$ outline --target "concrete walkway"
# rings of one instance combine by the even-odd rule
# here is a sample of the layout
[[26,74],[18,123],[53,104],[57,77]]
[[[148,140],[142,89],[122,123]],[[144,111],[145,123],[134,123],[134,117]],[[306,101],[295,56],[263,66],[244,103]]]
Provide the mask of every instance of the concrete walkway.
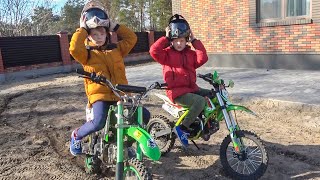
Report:
[[[320,71],[294,70],[290,70],[274,69],[270,70],[264,69],[250,69],[228,68],[216,68],[202,67],[197,70],[197,73],[205,74],[206,73],[213,72],[213,69],[217,70],[221,78],[227,82],[229,79],[233,80],[235,84],[234,88],[229,88],[228,90],[232,97],[238,97],[247,100],[256,99],[286,102],[292,102],[296,103],[320,106]],[[70,74],[60,74],[41,76],[36,78],[20,80],[21,79],[16,79],[9,84],[4,84],[0,85],[0,95],[3,94],[13,93],[20,89],[28,90],[48,85],[54,84],[64,86],[70,84],[82,82],[82,78],[78,78],[77,73],[72,73]],[[136,66],[127,66],[126,69],[129,85],[150,86],[154,81],[163,82],[162,75],[162,68],[160,64],[156,63],[149,63]],[[210,89],[210,85],[201,79],[197,79],[197,84],[201,87]]]
[[[227,81],[229,79],[233,80],[235,84],[234,88],[230,88],[229,91],[233,96],[247,98],[258,98],[283,101],[293,102],[314,105],[320,105],[320,71],[293,70],[271,69],[273,70],[261,69],[250,69],[228,68],[216,68],[202,67],[197,70],[197,73],[205,74],[213,71],[213,69],[217,70],[221,78]],[[162,77],[162,66],[156,63],[152,63],[143,66],[131,67],[127,69],[129,84],[136,85],[146,86],[156,81],[160,81],[163,82]],[[198,79],[197,82],[200,87],[207,88],[211,86],[201,79]]]

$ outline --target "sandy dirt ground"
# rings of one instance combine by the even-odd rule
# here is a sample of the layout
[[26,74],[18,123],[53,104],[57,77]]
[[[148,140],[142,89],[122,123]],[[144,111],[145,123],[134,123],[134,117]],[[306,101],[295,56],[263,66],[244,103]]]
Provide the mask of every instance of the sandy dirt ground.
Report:
[[[71,131],[82,124],[85,118],[85,110],[86,98],[84,92],[83,81],[74,74],[59,74],[0,85],[0,179],[112,179],[112,174],[104,176],[90,176],[85,173],[83,166],[83,157],[73,157],[69,152],[69,139]],[[260,119],[243,113],[238,115],[240,128],[255,132],[265,142],[269,155],[269,166],[262,179],[320,179],[320,108],[312,106],[303,106],[267,100],[248,100],[235,97],[236,101],[259,113]],[[201,149],[197,150],[193,145],[188,151],[182,150],[181,146],[177,141],[172,151],[157,162],[146,162],[153,174],[153,179],[176,179],[191,180],[228,179],[222,169],[219,158],[219,146],[227,132],[224,124],[221,124],[221,129],[211,137],[210,141],[196,141]],[[153,114],[158,114],[161,102],[151,98],[145,101],[146,105]]]

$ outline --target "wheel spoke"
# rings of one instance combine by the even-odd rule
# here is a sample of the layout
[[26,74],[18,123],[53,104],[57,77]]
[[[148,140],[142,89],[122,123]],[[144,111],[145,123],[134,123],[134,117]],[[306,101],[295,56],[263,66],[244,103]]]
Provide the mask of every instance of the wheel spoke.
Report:
[[155,123],[152,127],[151,129],[151,133],[153,136],[153,137],[155,140],[158,146],[161,147],[166,145],[166,141],[168,140],[168,136],[167,135],[160,137],[156,138],[154,137],[155,133],[160,131],[166,128],[163,124],[159,123]]
[[227,160],[231,168],[235,170],[236,172],[244,174],[251,174],[253,173],[258,169],[261,164],[263,159],[261,150],[259,146],[256,146],[255,142],[250,139],[245,138],[241,138],[242,145],[244,146],[244,149],[247,154],[247,159],[243,160],[241,160],[237,157],[235,157],[240,155],[235,155],[235,152],[233,148],[232,143],[226,150]]
[[230,161],[234,161],[238,162],[240,161],[236,158],[231,158],[228,160],[229,164],[233,163]]
[[230,146],[227,150],[227,152],[233,153],[234,151],[233,147]]
[[240,147],[241,152],[236,152],[234,148],[232,140],[229,135],[223,140],[222,147],[220,150],[221,162],[223,167],[231,178],[236,178],[240,175],[244,176],[242,177],[248,179],[259,178],[265,173],[268,163],[268,155],[266,151],[262,141],[253,133],[248,131],[244,131],[240,130],[238,133],[240,141]]
[[240,163],[240,161],[236,161],[238,162],[233,165],[230,167],[235,167],[233,166],[237,165],[237,169]]
[[250,163],[254,170],[258,169],[258,168],[261,163],[257,163],[257,161],[252,160],[248,159],[249,164]]
[[255,158],[262,159],[262,153],[257,153],[253,154],[248,154],[248,158]]
[[263,162],[261,161],[257,161],[249,159],[250,162],[257,165],[255,166],[257,167]]
[[246,164],[244,163],[243,162],[244,166],[242,172],[242,174],[247,174],[245,172],[246,168]]
[[244,164],[244,169],[247,169],[248,174],[250,174],[254,172],[256,169],[254,169],[254,171],[251,171],[249,166],[245,163]]
[[[257,147],[248,154],[250,155],[251,154],[260,153],[261,155],[261,152],[259,148],[260,147]],[[249,149],[251,149],[250,147]]]
[[257,159],[261,160],[262,158],[262,154],[258,155],[252,155],[248,156],[248,159]]

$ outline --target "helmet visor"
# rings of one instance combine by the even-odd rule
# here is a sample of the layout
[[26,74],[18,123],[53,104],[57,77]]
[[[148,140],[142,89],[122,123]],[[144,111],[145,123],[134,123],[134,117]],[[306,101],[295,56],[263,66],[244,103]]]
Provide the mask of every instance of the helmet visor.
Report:
[[87,11],[85,13],[86,20],[89,20],[95,17],[99,18],[100,19],[104,19],[104,20],[108,19],[108,17],[106,13],[102,10],[98,8],[92,8]]
[[171,33],[171,37],[173,38],[188,37],[190,33],[190,29],[188,25],[184,22],[177,22],[175,23],[171,23],[170,25]]

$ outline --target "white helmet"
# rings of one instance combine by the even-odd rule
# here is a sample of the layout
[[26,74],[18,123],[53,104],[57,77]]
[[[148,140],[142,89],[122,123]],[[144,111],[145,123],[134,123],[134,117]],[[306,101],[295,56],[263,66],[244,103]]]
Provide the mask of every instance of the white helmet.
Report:
[[81,14],[81,17],[85,17],[84,22],[85,20],[86,24],[90,29],[95,28],[101,26],[109,28],[109,22],[110,22],[108,14],[101,3],[96,1],[89,1],[84,7]]

